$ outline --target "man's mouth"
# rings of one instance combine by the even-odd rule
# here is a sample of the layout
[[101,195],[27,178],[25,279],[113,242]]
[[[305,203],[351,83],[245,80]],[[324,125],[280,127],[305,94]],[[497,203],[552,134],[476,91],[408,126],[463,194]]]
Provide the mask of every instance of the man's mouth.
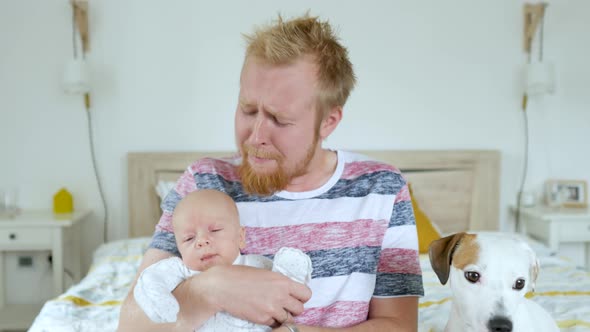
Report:
[[248,158],[251,162],[258,162],[278,161],[282,158],[280,158],[280,154],[267,151],[244,145],[243,150]]
[[258,157],[253,155],[250,155],[249,158],[250,163],[259,164],[268,162],[273,161],[275,160],[271,158]]

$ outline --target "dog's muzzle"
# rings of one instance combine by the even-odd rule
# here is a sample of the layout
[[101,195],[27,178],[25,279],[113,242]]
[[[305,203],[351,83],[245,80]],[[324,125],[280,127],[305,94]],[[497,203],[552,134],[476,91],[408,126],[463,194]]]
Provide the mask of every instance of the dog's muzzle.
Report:
[[495,316],[490,319],[488,323],[488,328],[490,332],[511,332],[513,327],[512,321],[509,319],[505,317],[501,316]]

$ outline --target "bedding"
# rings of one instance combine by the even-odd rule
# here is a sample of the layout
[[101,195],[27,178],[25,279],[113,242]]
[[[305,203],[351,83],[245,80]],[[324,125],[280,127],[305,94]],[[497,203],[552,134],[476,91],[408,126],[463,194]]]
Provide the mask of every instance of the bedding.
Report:
[[[120,307],[129,290],[142,256],[149,242],[149,238],[138,238],[112,242],[100,246],[95,252],[92,265],[87,276],[81,281],[56,298],[49,301],[44,305],[29,331],[35,332],[46,331],[116,331]],[[541,268],[537,283],[536,291],[528,296],[538,302],[552,314],[562,331],[575,332],[590,330],[590,273],[575,267],[573,263],[563,258],[555,256],[548,248],[537,242],[527,239],[540,258]],[[443,331],[450,309],[450,288],[440,284],[430,265],[427,254],[421,254],[420,259],[424,279],[425,295],[420,301],[419,332]]]
[[120,307],[129,290],[144,253],[151,238],[137,238],[111,242],[100,246],[94,253],[92,264],[87,275],[77,284],[68,289],[65,293],[45,303],[29,331],[63,331],[67,332],[80,331],[88,332],[99,331],[115,331],[117,327]]

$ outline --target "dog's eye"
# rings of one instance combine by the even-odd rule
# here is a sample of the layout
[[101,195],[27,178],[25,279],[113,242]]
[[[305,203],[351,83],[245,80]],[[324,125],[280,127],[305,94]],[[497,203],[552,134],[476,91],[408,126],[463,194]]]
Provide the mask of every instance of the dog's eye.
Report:
[[467,280],[472,283],[476,283],[479,279],[480,278],[480,274],[476,272],[470,271],[466,271],[464,275]]
[[513,289],[518,290],[520,290],[524,288],[526,284],[524,279],[519,279],[521,278],[517,279],[514,285],[513,284]]

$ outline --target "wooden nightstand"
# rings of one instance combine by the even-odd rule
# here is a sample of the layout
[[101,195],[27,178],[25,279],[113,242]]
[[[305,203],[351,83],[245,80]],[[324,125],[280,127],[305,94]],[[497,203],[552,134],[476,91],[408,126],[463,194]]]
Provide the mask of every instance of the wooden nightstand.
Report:
[[4,267],[4,253],[10,251],[51,251],[54,286],[53,290],[56,296],[64,292],[64,267],[72,272],[75,281],[79,281],[81,277],[80,246],[80,222],[90,215],[90,211],[77,211],[71,214],[55,215],[51,210],[39,210],[37,211],[25,211],[13,218],[0,214],[0,331],[10,329],[14,330],[21,329],[28,329],[41,308],[43,304],[10,304],[5,302]]
[[[586,269],[590,269],[590,211],[586,208],[552,208],[544,206],[537,206],[535,207],[525,207],[521,208],[521,218],[522,232],[532,237],[543,241],[553,250],[557,251],[561,243],[585,243],[585,265]],[[516,211],[515,207],[511,207],[512,214]]]

